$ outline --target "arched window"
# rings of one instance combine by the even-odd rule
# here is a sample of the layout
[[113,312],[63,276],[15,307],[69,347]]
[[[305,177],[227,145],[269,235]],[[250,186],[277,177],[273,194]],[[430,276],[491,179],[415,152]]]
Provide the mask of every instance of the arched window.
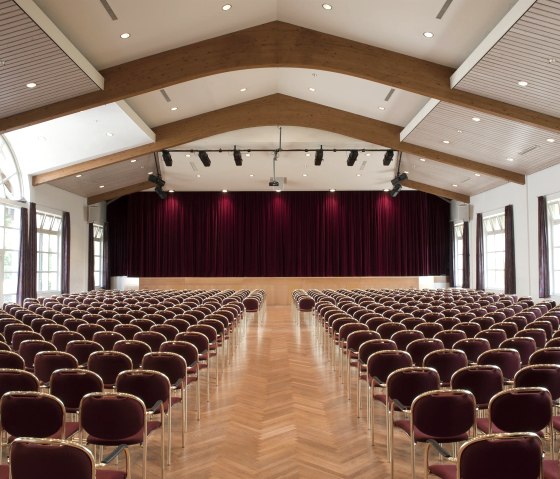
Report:
[[0,199],[20,200],[23,198],[22,181],[21,174],[15,157],[8,143],[4,137],[0,134]]

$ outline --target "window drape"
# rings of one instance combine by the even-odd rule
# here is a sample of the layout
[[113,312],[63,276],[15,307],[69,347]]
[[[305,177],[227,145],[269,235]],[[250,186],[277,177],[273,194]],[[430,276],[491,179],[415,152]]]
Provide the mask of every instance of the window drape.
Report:
[[546,197],[541,195],[538,199],[538,253],[539,275],[539,297],[544,298],[550,297],[549,243],[548,228],[548,217]]
[[28,236],[28,252],[26,260],[27,263],[25,268],[26,284],[26,297],[37,298],[37,223],[36,204],[32,202],[30,203],[28,225],[29,223]]
[[70,218],[70,214],[67,212],[63,212],[62,217],[61,240],[61,294],[70,293]]
[[110,289],[110,267],[109,260],[110,262],[109,247],[109,223],[105,221],[103,229],[103,259],[102,276],[103,274],[102,283],[102,288],[106,289]]
[[465,221],[463,224],[463,267],[462,288],[470,288],[470,256],[469,233],[469,222]]
[[23,304],[23,300],[28,297],[26,289],[27,285],[26,271],[27,265],[27,260],[29,255],[28,244],[28,208],[21,208],[20,212],[21,224],[20,237],[19,256],[18,279],[17,292],[16,296],[18,304]]
[[485,285],[484,282],[484,277],[485,273],[484,268],[484,241],[483,222],[483,218],[481,213],[477,213],[476,240],[476,289],[480,290],[484,290]]
[[516,279],[515,256],[514,222],[513,211],[513,205],[509,205],[505,207],[505,277],[504,292],[508,294],[516,294]]
[[449,283],[451,287],[457,287],[457,279],[455,273],[455,267],[456,269],[455,260],[455,243],[456,239],[455,230],[455,223],[450,221],[450,245],[449,260],[450,264],[449,269]]
[[94,227],[93,223],[88,223],[88,264],[87,289],[90,291],[95,289],[94,272]]

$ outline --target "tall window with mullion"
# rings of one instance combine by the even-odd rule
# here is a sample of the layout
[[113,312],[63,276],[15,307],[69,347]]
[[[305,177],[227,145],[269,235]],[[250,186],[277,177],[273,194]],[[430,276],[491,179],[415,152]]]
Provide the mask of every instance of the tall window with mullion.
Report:
[[505,213],[500,213],[483,217],[485,252],[485,281],[486,289],[497,290],[503,291],[505,286]]
[[455,243],[454,248],[454,257],[455,279],[455,283],[461,286],[463,279],[463,233],[464,225],[461,221],[461,223],[454,223],[454,239]]
[[104,253],[103,248],[104,230],[103,226],[94,224],[93,227],[93,235],[94,257],[94,284],[95,288],[101,288],[103,285],[103,255]]
[[548,221],[549,247],[549,265],[551,288],[550,295],[560,295],[560,196],[556,195],[555,197],[547,198]]
[[19,260],[20,234],[20,209],[4,204],[0,204],[0,295],[3,302],[15,302],[16,300],[18,278]]
[[56,293],[60,292],[61,266],[61,228],[62,220],[61,216],[38,211],[37,214],[37,294],[43,295]]

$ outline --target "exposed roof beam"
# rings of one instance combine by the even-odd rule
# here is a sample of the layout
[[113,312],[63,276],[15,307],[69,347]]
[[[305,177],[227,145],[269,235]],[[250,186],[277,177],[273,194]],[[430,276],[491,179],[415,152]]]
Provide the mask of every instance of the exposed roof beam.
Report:
[[33,176],[33,184],[37,185],[105,166],[132,159],[139,156],[155,152],[219,134],[245,128],[280,125],[314,128],[335,133],[423,157],[446,164],[497,177],[523,185],[526,179],[522,174],[411,144],[400,142],[400,127],[373,119],[280,94],[275,94],[181,120],[154,128],[156,135],[156,141],[151,143],[45,173]]
[[451,68],[398,53],[278,21],[243,30],[157,54],[106,69],[101,72],[105,79],[105,89],[0,119],[0,132],[8,131],[160,89],[210,75],[245,69],[271,67],[296,67],[336,72],[369,80],[454,104],[551,130],[560,130],[560,118],[555,117],[458,90],[450,89]]
[[136,184],[132,185],[115,190],[102,193],[97,195],[91,196],[87,198],[87,204],[90,205],[109,200],[114,199],[130,194],[152,188],[156,185],[150,182],[143,182]]
[[402,185],[413,189],[419,191],[450,199],[454,199],[466,203],[470,203],[470,196],[451,191],[408,179],[401,182]]

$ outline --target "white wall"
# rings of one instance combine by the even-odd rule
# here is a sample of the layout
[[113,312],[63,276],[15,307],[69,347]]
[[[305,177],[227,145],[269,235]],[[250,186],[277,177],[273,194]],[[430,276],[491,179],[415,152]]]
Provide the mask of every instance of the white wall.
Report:
[[70,292],[78,292],[87,290],[88,234],[87,211],[87,199],[49,185],[41,185],[36,187],[31,187],[30,196],[30,201],[35,202],[38,210],[42,210],[47,212],[60,213],[65,211],[70,213],[70,231],[71,235],[70,244]]
[[516,267],[516,280],[517,294],[538,297],[538,248],[537,197],[544,195],[548,195],[560,192],[560,164],[539,172],[526,176],[526,185],[519,185],[510,183],[470,198],[473,206],[473,217],[469,224],[470,245],[471,287],[475,287],[476,273],[476,213],[490,213],[511,204],[514,212],[515,249]]

